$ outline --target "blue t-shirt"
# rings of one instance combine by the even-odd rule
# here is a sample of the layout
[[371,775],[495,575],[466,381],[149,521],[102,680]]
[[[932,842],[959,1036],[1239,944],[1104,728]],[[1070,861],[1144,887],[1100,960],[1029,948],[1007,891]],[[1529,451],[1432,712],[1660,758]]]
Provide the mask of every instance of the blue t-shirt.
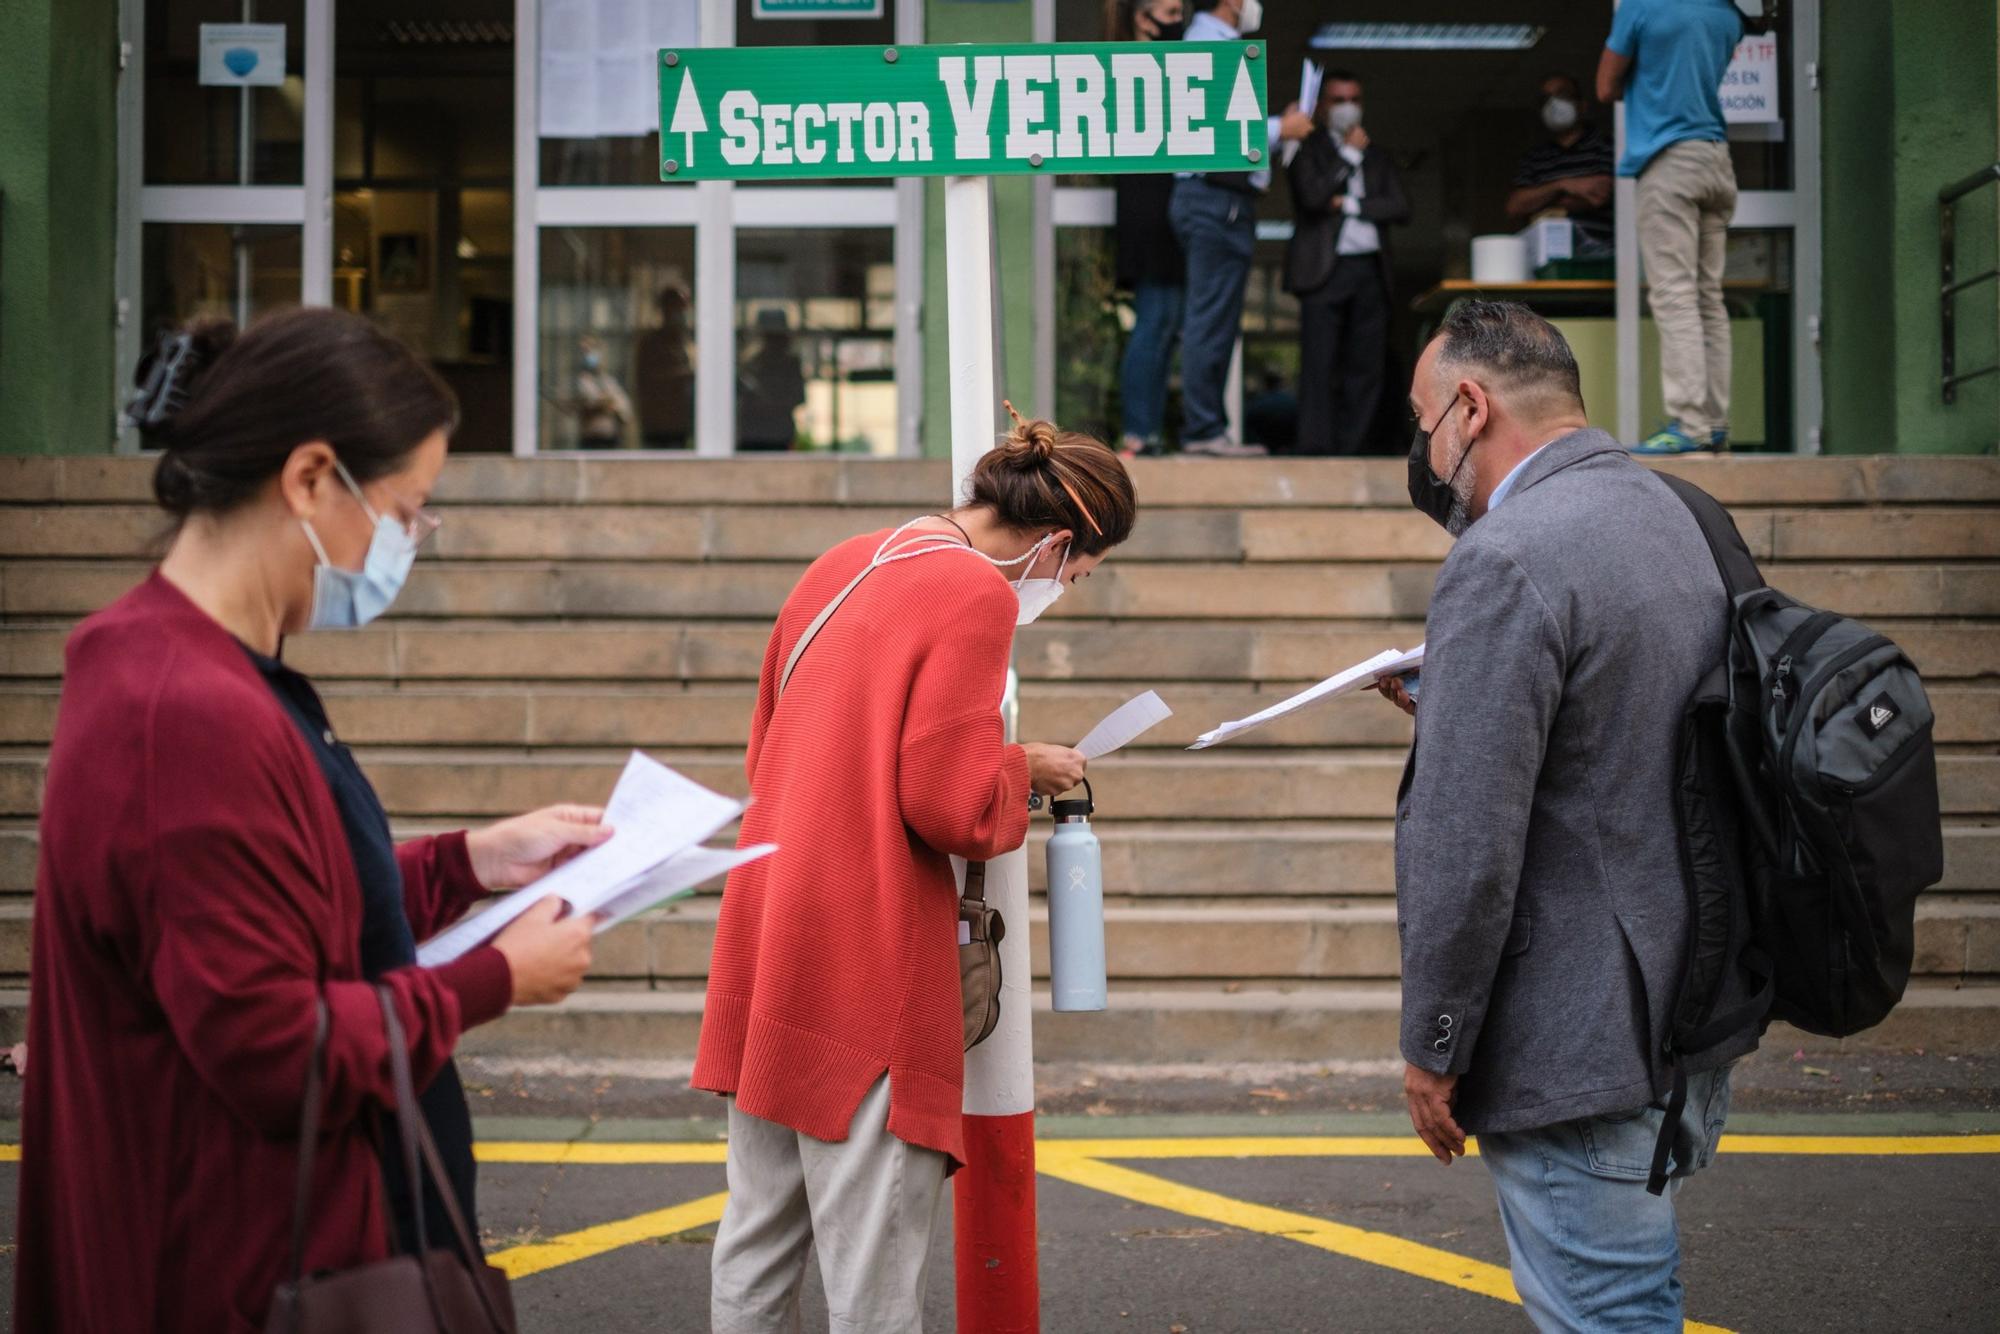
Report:
[[1743,16],[1732,0],[1620,0],[1606,47],[1633,62],[1624,94],[1626,109],[1626,151],[1617,169],[1621,176],[1636,177],[1660,151],[1682,141],[1727,141],[1719,89],[1735,47],[1744,33]]

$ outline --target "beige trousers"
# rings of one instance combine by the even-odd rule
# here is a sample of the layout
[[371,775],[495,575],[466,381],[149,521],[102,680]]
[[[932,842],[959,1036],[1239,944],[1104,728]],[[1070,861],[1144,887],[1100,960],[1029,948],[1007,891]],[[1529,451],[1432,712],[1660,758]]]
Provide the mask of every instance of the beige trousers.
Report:
[[1684,141],[1667,147],[1651,160],[1637,181],[1638,234],[1652,312],[1658,332],[1664,408],[1690,435],[1705,442],[1710,432],[1728,428],[1732,340],[1722,292],[1727,227],[1737,202],[1737,187],[1726,143]]
[[717,1236],[712,1261],[711,1317],[714,1334],[796,1334],[801,1329],[800,1294],[810,1247],[816,1244],[834,1334],[920,1334],[931,1241],[945,1182],[946,1155],[905,1143],[888,1133],[889,1085],[886,1074],[870,1089],[853,1118],[847,1140],[832,1144],[742,1112],[731,1098],[726,1172],[729,1195]]

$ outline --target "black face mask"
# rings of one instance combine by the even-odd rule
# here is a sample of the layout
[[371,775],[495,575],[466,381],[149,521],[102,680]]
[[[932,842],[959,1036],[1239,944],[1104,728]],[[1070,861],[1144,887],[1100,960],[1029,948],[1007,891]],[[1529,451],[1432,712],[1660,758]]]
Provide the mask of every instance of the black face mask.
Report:
[[1408,462],[1409,492],[1413,506],[1449,532],[1449,522],[1457,502],[1452,486],[1477,440],[1466,446],[1450,478],[1440,480],[1431,468],[1429,461],[1431,434],[1443,421],[1458,401],[1457,395],[1430,428],[1426,428],[1418,421]]
[[1150,40],[1164,42],[1182,40],[1187,24],[1183,21],[1163,22],[1155,20],[1155,26],[1158,34]]

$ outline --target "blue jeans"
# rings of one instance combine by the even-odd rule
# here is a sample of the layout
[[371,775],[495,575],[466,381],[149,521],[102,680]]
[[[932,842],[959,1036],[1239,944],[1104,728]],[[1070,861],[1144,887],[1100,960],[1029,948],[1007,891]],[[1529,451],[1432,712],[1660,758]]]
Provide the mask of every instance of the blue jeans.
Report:
[[1202,441],[1228,436],[1229,427],[1224,398],[1229,369],[1240,330],[1244,298],[1255,245],[1256,197],[1191,178],[1175,181],[1168,217],[1186,261],[1186,299],[1182,340],[1183,441]]
[[1142,283],[1135,287],[1133,296],[1134,322],[1121,363],[1120,386],[1123,434],[1151,444],[1158,441],[1162,432],[1168,376],[1174,345],[1180,336],[1186,290],[1178,284]]
[[1478,1135],[1479,1151],[1495,1183],[1516,1287],[1535,1325],[1542,1331],[1637,1331],[1678,1334],[1683,1327],[1678,1238],[1673,1200],[1683,1179],[1711,1163],[1729,1107],[1729,1070],[1725,1068],[1689,1077],[1687,1105],[1676,1130],[1670,1181],[1665,1196],[1648,1195],[1645,1186],[1665,1112],[1659,1106],[1572,1121],[1526,1131]]

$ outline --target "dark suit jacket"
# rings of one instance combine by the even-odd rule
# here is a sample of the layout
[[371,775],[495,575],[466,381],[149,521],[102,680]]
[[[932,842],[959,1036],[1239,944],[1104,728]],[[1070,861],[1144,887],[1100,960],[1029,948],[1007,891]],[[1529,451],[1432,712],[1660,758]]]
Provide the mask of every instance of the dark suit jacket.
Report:
[[[1286,259],[1285,290],[1299,295],[1317,289],[1333,274],[1341,226],[1347,215],[1331,206],[1333,200],[1345,195],[1354,169],[1341,154],[1330,135],[1322,126],[1303,141],[1287,171],[1294,204],[1295,224]],[[1385,290],[1390,287],[1391,257],[1389,226],[1409,220],[1410,209],[1399,174],[1386,152],[1371,144],[1364,152],[1361,167],[1364,188],[1359,217],[1376,224],[1381,237],[1380,264]]]

